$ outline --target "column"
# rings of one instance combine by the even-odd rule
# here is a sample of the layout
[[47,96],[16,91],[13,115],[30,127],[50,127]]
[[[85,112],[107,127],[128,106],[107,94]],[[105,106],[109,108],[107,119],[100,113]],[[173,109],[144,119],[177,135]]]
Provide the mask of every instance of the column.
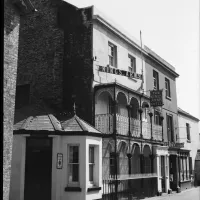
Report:
[[143,138],[142,129],[142,116],[143,110],[141,106],[138,110],[138,111],[140,115],[140,128],[141,134],[140,132],[140,137]]
[[152,125],[152,121],[153,113],[151,109],[149,113],[150,118],[151,128],[151,140],[153,140],[153,134]]
[[180,185],[181,177],[181,172],[180,174],[181,170],[181,166],[180,159],[180,155],[179,152],[177,156],[178,162],[178,174],[177,178],[178,180],[177,193],[180,193],[181,191]]
[[168,153],[165,157],[165,177],[166,191],[169,191],[167,192],[171,191],[170,186],[169,171],[169,155]]
[[177,154],[176,157],[176,181],[177,189],[177,193],[181,192],[180,191],[179,182],[179,164],[178,160],[179,158]]
[[161,168],[160,157],[157,153],[156,155],[156,165],[157,179],[157,185],[158,189],[157,187],[158,193],[159,197],[160,196],[162,192],[161,181],[160,177],[161,175]]

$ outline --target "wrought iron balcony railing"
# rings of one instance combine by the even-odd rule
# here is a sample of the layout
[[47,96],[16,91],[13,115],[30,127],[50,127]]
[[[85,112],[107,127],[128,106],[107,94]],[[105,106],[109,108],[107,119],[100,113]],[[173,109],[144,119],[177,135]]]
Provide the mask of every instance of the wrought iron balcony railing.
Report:
[[[98,114],[96,115],[95,116],[95,127],[100,131],[105,134],[112,134],[114,129],[114,125],[113,122],[114,115],[112,114]],[[117,134],[127,136],[129,131],[129,119],[128,117],[117,114],[116,115],[116,126]],[[141,121],[137,119],[131,118],[130,119],[130,126],[131,136],[140,138],[141,136]],[[162,127],[158,125],[152,124],[152,134],[153,140],[162,141]],[[142,121],[142,134],[144,139],[151,139],[151,124],[148,122]]]

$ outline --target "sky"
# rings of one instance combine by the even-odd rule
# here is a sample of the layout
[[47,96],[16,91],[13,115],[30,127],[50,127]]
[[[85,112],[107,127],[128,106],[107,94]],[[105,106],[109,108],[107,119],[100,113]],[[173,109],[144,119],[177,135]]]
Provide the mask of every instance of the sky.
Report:
[[178,104],[179,107],[194,116],[200,119],[200,60],[199,56],[200,36],[200,30],[199,26],[200,20],[200,9],[199,0],[122,0],[65,0],[68,2],[78,7],[85,7],[93,5],[117,24],[118,24],[132,36],[139,40],[140,38],[140,29],[142,32],[142,42],[151,49],[168,62],[175,67],[175,71],[180,75],[176,80],[176,84]]

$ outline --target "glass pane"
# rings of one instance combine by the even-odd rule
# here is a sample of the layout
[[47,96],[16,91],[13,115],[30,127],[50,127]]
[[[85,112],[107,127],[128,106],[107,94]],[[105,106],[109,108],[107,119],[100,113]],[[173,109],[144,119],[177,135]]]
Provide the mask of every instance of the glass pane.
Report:
[[89,163],[94,163],[94,147],[89,147]]
[[90,164],[89,167],[89,181],[93,181],[93,166],[94,168],[93,164]]
[[79,161],[79,155],[78,148],[80,147],[76,146],[70,146],[69,151],[69,163],[78,163]]
[[78,182],[79,180],[79,165],[77,164],[70,164],[69,167],[69,182]]

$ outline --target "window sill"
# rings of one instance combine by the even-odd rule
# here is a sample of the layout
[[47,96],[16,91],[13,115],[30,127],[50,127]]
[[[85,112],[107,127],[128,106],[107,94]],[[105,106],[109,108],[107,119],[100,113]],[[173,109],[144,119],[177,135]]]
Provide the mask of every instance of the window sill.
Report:
[[133,80],[131,81],[137,82],[137,80],[133,78],[128,77],[128,79]]
[[90,187],[86,190],[88,191],[86,192],[97,191],[101,190],[101,187],[93,186],[94,187]]
[[166,99],[170,100],[171,102],[171,97],[167,96],[166,95]]
[[189,179],[188,180],[180,181],[181,183],[190,182],[192,181]]
[[82,189],[79,187],[65,187],[65,191],[70,192],[81,192]]

